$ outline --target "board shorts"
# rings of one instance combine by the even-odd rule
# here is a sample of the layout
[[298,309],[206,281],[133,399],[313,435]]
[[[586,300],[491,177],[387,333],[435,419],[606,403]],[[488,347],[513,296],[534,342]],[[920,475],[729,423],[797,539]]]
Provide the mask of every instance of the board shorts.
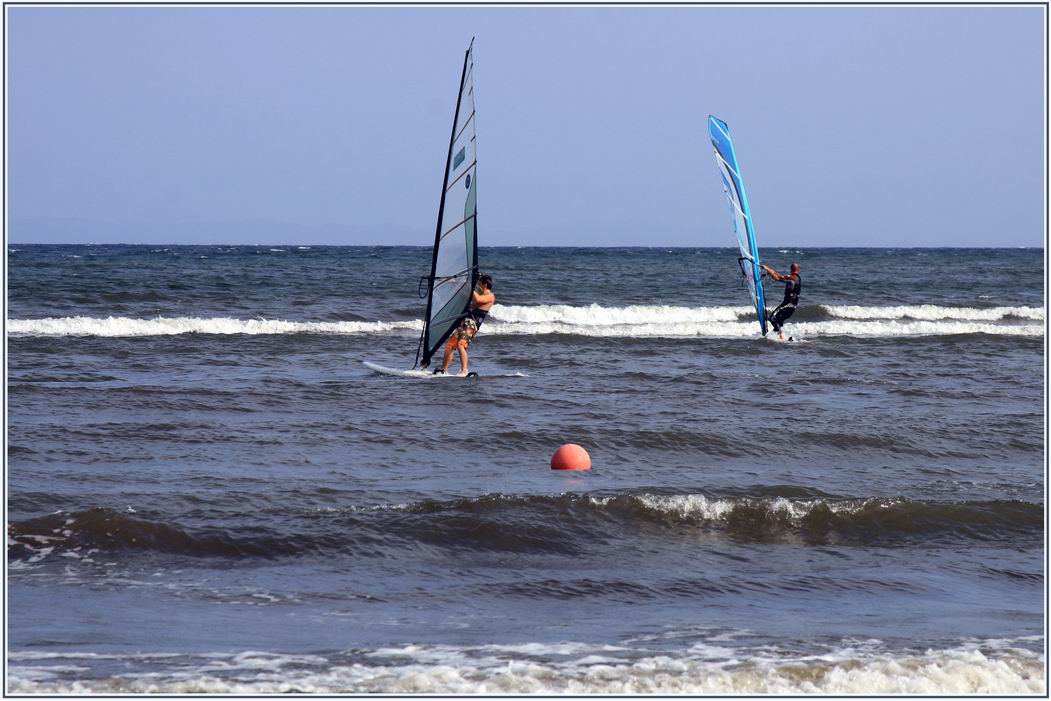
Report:
[[787,303],[782,303],[771,312],[768,318],[773,327],[776,332],[780,333],[782,327],[785,321],[793,314],[796,309],[796,305]]
[[458,345],[462,344],[465,349],[469,347],[470,343],[478,332],[478,325],[475,319],[470,316],[464,318],[454,334],[450,338],[449,345]]

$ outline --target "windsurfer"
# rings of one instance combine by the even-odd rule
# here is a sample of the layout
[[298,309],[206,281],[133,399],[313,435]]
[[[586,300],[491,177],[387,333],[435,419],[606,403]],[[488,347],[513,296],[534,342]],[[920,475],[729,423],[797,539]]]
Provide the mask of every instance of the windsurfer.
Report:
[[775,282],[781,282],[786,284],[784,299],[767,317],[777,333],[780,340],[785,340],[783,332],[783,324],[795,311],[798,304],[801,290],[800,266],[798,262],[792,262],[790,268],[790,274],[782,275],[765,264],[760,265]]
[[446,345],[441,368],[434,371],[435,374],[446,374],[450,365],[454,350],[458,351],[461,367],[460,375],[467,375],[469,371],[468,366],[469,362],[467,350],[472,340],[487,316],[489,311],[495,303],[495,296],[492,291],[493,280],[489,274],[481,274],[475,289],[472,293],[471,304],[459,326],[450,338]]

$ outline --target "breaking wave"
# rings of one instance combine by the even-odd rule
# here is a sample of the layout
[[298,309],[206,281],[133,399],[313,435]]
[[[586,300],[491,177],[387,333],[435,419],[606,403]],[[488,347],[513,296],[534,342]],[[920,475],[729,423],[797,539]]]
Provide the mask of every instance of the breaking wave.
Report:
[[[550,305],[493,307],[490,323],[483,327],[483,335],[536,335],[559,334],[595,337],[660,338],[690,337],[755,338],[754,312],[744,306],[692,307],[632,305],[625,307]],[[886,307],[814,305],[802,307],[789,323],[792,334],[798,338],[835,336],[884,337],[984,334],[1020,336],[1043,336],[1044,309],[1029,307],[962,308],[929,305]],[[79,336],[122,337],[191,334],[377,334],[417,332],[423,328],[421,320],[332,322],[188,317],[142,319],[122,317],[75,317],[8,320],[8,332],[15,336]]]
[[1023,306],[1017,307],[967,308],[930,305],[877,307],[845,306],[831,306],[819,305],[833,317],[848,319],[897,319],[930,320],[1000,321],[1012,319],[1042,321],[1046,318],[1043,309]]
[[78,316],[72,317],[17,320],[8,320],[8,330],[11,335],[38,336],[76,336],[121,337],[161,336],[187,334],[248,335],[266,335],[311,333],[322,334],[348,334],[381,333],[409,330],[418,331],[422,329],[422,323],[418,321],[385,322],[381,321],[303,322],[279,320],[187,317],[143,319],[119,317],[98,318]]
[[919,545],[966,541],[1027,542],[1042,537],[1043,507],[1022,501],[926,502],[895,498],[866,498],[751,496],[722,497],[699,494],[622,493],[607,495],[569,493],[555,496],[489,494],[480,497],[355,507],[322,512],[289,512],[281,530],[224,526],[190,527],[101,508],[55,513],[8,524],[8,560],[27,564],[81,558],[93,553],[159,552],[194,557],[236,559],[265,559],[308,556],[371,556],[424,545],[450,551],[478,551],[572,555],[588,551],[595,538],[637,540],[641,525],[656,526],[647,537],[663,538],[663,528],[680,535],[694,529],[739,541],[812,544]]

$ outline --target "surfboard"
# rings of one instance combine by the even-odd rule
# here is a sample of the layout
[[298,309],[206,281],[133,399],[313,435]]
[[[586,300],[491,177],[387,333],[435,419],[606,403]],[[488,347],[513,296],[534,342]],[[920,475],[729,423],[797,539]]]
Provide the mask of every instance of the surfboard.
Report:
[[[421,379],[440,379],[445,378],[468,379],[479,378],[479,373],[471,372],[465,376],[453,373],[445,374],[435,374],[430,370],[417,369],[405,370],[386,367],[369,361],[362,361],[367,368],[379,374],[408,378]],[[484,377],[501,377],[505,378],[516,377],[529,377],[523,373],[517,372],[513,373],[486,373]]]

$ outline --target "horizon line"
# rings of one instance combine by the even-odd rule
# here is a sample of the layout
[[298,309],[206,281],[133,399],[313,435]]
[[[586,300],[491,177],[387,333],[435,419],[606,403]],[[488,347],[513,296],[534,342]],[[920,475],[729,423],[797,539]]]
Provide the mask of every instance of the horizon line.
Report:
[[[147,242],[141,243],[119,242],[6,242],[4,246],[154,246],[177,247],[250,247],[283,246],[297,248],[416,248],[426,250],[432,249],[434,245],[410,244],[367,244],[295,243],[159,243]],[[954,249],[958,250],[971,249],[1045,249],[1044,245],[955,245],[924,246],[920,245],[878,246],[854,244],[818,245],[765,244],[758,248],[827,249]],[[568,245],[545,245],[539,244],[527,245],[505,244],[501,245],[479,245],[480,249],[572,248],[647,249],[737,249],[735,245],[683,245],[679,244],[655,245],[618,244]]]

